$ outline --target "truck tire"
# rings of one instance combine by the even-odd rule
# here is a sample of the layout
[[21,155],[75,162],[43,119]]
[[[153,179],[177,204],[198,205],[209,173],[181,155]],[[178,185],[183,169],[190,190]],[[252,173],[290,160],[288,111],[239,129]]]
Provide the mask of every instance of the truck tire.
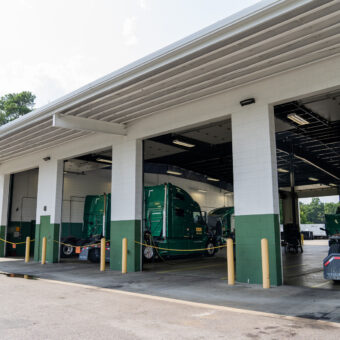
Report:
[[99,263],[100,261],[100,248],[94,248],[89,250],[88,257],[89,261],[95,263]]
[[154,248],[145,246],[143,248],[143,256],[145,261],[148,262],[152,262],[155,256],[155,252]]
[[60,256],[63,258],[65,258],[72,257],[74,254],[74,247],[69,246],[65,245],[62,245],[61,250]]
[[[214,245],[213,241],[208,241],[206,245],[207,250],[205,252],[205,256],[210,257],[214,256],[215,252],[216,254],[216,249],[212,247],[215,247],[215,243]],[[212,249],[209,249],[210,248]]]
[[340,244],[332,244],[331,246],[330,244],[328,255],[333,254],[340,254]]

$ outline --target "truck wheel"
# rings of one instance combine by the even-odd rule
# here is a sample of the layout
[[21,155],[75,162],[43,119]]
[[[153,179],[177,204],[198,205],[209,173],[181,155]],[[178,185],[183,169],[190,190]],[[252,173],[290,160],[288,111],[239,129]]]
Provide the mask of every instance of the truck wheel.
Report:
[[153,248],[151,247],[144,247],[143,250],[143,255],[145,259],[147,262],[151,262],[153,259],[155,255],[155,252]]
[[212,241],[208,241],[206,245],[207,250],[206,248],[205,255],[208,257],[210,257],[214,256],[215,252],[216,252],[215,245]]
[[330,244],[328,255],[333,254],[340,254],[340,244],[332,244],[331,246]]
[[72,257],[74,254],[74,248],[71,246],[63,245],[61,248],[61,252],[60,256],[63,258],[65,258]]
[[89,250],[88,257],[89,261],[93,262],[94,263],[99,263],[100,261],[100,249],[98,248],[94,248]]

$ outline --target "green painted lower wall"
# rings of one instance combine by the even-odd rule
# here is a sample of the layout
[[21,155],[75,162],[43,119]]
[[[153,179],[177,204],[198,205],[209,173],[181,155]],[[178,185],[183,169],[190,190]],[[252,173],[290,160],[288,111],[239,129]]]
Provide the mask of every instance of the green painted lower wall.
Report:
[[35,230],[36,240],[34,250],[34,261],[41,261],[42,241],[43,237],[47,237],[46,263],[54,263],[58,262],[58,258],[59,246],[55,240],[59,240],[59,236],[60,226],[59,224],[50,224],[50,216],[40,216],[40,224],[36,224],[36,232]]
[[[5,255],[5,242],[4,242],[0,240],[0,257],[4,257]],[[7,226],[0,226],[0,238],[5,239],[6,227]]]
[[127,237],[128,243],[127,272],[141,271],[141,262],[140,257],[141,249],[139,245],[133,241],[140,241],[141,233],[141,220],[124,220],[122,221],[111,221],[110,254],[110,268],[114,270],[121,270],[122,260],[122,239]]
[[[35,237],[35,221],[12,221],[8,223],[7,234],[7,240],[16,243],[25,242],[27,236],[31,236],[30,237],[32,241]],[[25,252],[26,244],[18,244],[14,249],[11,244],[7,244],[6,256],[14,256],[25,257]],[[34,246],[34,242],[31,242],[31,255],[33,255]]]
[[280,235],[279,216],[276,214],[265,214],[261,215],[251,215],[235,216],[236,248],[236,281],[241,282],[261,284],[262,282],[261,238],[267,238],[269,246],[270,268],[270,284],[276,286],[282,284],[281,248],[280,241]]

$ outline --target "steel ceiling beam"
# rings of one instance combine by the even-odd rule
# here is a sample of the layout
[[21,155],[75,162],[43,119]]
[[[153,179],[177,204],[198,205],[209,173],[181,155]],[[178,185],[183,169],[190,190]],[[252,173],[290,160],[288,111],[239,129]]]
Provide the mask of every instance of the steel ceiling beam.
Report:
[[[295,157],[325,173],[336,180],[340,180],[340,170],[325,162],[321,159],[312,155],[300,146],[294,143],[293,153]],[[291,144],[280,141],[276,141],[276,145],[278,150],[288,154],[292,152],[291,148]]]

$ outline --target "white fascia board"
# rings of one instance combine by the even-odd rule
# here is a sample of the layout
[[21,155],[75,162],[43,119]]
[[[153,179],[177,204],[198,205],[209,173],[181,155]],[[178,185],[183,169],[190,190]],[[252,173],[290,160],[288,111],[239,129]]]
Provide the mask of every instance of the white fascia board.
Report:
[[0,138],[36,121],[53,116],[54,114],[68,109],[73,106],[81,103],[123,84],[168,64],[216,43],[241,32],[256,26],[271,19],[316,0],[264,0],[224,19],[193,34],[168,46],[142,58],[124,67],[82,87],[48,104],[10,122],[0,127]]
[[78,130],[105,133],[117,135],[126,135],[126,127],[122,124],[114,123],[103,121],[87,118],[73,116],[61,114],[53,114],[53,122],[52,126],[55,127],[74,130]]

